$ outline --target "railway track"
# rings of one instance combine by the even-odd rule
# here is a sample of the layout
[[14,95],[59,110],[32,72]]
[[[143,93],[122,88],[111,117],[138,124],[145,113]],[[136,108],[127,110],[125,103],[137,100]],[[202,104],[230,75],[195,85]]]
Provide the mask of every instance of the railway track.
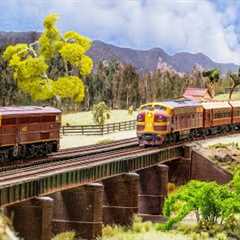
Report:
[[5,166],[0,166],[0,173],[5,172],[10,170],[19,169],[32,166],[45,164],[49,162],[57,162],[65,160],[72,159],[84,156],[89,156],[101,153],[103,153],[120,149],[125,149],[130,148],[136,146],[138,146],[138,143],[137,138],[131,138],[129,139],[119,140],[112,143],[106,144],[98,144],[81,147],[70,148],[66,149],[62,149],[55,153],[49,154],[47,157],[43,158],[39,158],[33,159],[26,161],[22,161],[20,160]]
[[[124,158],[126,159],[134,156],[136,157],[139,155],[146,155],[150,154],[157,153],[164,148],[170,148],[177,147],[190,142],[203,140],[207,138],[205,137],[201,137],[192,141],[183,141],[177,144],[175,143],[168,145],[163,145],[160,147],[154,147],[144,148],[138,146],[136,138],[128,139],[123,140],[115,142],[111,144],[100,145],[96,145],[85,147],[74,148],[62,150],[56,154],[51,154],[48,158],[44,159],[37,160],[31,161],[26,164],[18,165],[11,169],[10,168],[6,171],[0,171],[0,187],[2,186],[14,184],[15,182],[24,181],[40,178],[47,175],[53,175],[60,172],[65,172],[88,166],[93,164],[96,165],[102,163],[107,163],[108,161],[117,160],[120,158]],[[224,134],[218,134],[207,137],[209,139],[224,136]],[[227,135],[234,135],[239,134],[239,132],[232,132]]]
[[[112,143],[104,144],[96,144],[87,146],[70,148],[66,149],[62,149],[55,153],[50,154],[45,158],[32,159],[27,161],[21,162],[23,161],[17,161],[12,164],[4,166],[0,166],[0,177],[7,171],[24,169],[28,167],[39,166],[45,165],[45,164],[53,162],[59,162],[67,160],[74,161],[74,159],[78,159],[79,157],[90,156],[102,153],[108,153],[106,152],[116,151],[120,149],[124,149],[126,150],[138,146],[138,142],[137,138],[131,138],[129,139],[119,140]],[[157,148],[170,147],[177,144],[181,144],[208,139],[224,136],[224,132],[219,134],[211,135],[206,137],[206,136],[199,137],[192,140],[183,140],[177,143],[168,144],[164,144]],[[228,135],[232,135],[239,134],[239,131],[228,132]]]

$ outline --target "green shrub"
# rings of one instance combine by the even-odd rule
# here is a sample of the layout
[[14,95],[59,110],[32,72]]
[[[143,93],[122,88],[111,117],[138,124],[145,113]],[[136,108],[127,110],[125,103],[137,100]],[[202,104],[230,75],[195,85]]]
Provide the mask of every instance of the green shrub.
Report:
[[225,233],[218,233],[216,236],[216,240],[227,240],[228,239]]
[[207,231],[210,230],[214,233],[220,230],[222,227],[232,215],[240,213],[240,171],[237,171],[234,175],[232,183],[229,185],[220,185],[214,182],[204,182],[193,180],[188,183],[169,195],[164,204],[163,212],[166,217],[168,217],[168,220],[164,227],[167,230],[171,229],[174,225],[180,222],[191,212],[195,212],[197,222],[202,229]]
[[134,111],[133,105],[132,107],[131,105],[128,109],[128,115],[132,116]]
[[65,233],[61,233],[55,236],[52,240],[74,240],[76,235],[75,234],[74,232],[63,232]]
[[200,234],[199,233],[195,233],[195,232],[191,234],[191,240],[200,240]]
[[122,231],[122,228],[119,226],[115,225],[113,226],[107,225],[103,227],[102,231],[102,235],[105,237],[112,237],[116,235]]
[[179,232],[183,233],[184,235],[188,235],[194,232],[197,232],[198,230],[198,225],[194,224],[183,224],[179,223],[176,230]]
[[100,102],[98,104],[94,104],[93,106],[92,113],[94,122],[99,125],[104,125],[106,121],[106,120],[110,118],[110,108],[106,105],[104,101]]

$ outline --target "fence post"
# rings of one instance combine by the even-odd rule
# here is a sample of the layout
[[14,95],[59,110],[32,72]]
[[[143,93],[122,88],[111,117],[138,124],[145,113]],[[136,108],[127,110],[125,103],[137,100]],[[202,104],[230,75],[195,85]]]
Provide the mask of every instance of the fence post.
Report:
[[84,135],[84,126],[82,124],[81,129],[82,135]]
[[64,129],[65,130],[64,128],[66,127],[62,126],[62,132],[64,136],[65,133]]
[[101,125],[101,130],[103,136],[104,134],[104,125]]

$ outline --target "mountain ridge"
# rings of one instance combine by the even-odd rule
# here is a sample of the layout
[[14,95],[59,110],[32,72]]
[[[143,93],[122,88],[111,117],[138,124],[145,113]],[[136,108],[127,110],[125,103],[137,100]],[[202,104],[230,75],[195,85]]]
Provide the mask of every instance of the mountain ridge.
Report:
[[204,69],[219,68],[222,73],[227,73],[225,72],[231,71],[236,72],[239,66],[233,63],[219,63],[214,61],[209,57],[201,52],[197,53],[181,52],[171,55],[167,53],[161,48],[158,47],[146,50],[140,50],[129,48],[123,47],[119,47],[112,44],[109,44],[99,40],[95,40],[91,49],[90,49],[88,53],[93,59],[96,62],[103,60],[110,60],[111,58],[115,58],[121,62],[133,65],[137,70],[145,72],[154,71],[152,70],[156,69],[160,57],[164,63],[165,62],[176,70],[180,72],[190,72],[193,66],[197,64],[202,66]]
[[[222,73],[225,73],[229,71],[237,71],[239,66],[233,63],[219,63],[214,61],[206,55],[200,52],[198,53],[181,52],[171,55],[169,55],[166,51],[159,47],[157,47],[145,50],[141,50],[124,47],[120,47],[98,40],[94,40],[92,48],[88,51],[88,55],[92,57],[95,63],[102,60],[109,60],[114,58],[118,60],[123,63],[132,64],[138,71],[143,72],[147,72],[155,70],[160,59],[164,62],[171,66],[176,70],[180,72],[190,72],[193,66],[197,64],[202,66],[204,69],[219,68]],[[22,42],[26,43],[30,43],[36,41],[39,37],[41,33],[33,31],[29,32],[0,32],[0,47],[6,46],[8,44],[14,44]]]

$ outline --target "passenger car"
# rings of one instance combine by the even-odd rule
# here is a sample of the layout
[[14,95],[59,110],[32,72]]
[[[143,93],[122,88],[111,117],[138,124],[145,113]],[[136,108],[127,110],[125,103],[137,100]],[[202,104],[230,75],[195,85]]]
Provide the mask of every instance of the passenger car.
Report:
[[57,109],[50,107],[28,106],[24,107],[0,107],[0,161],[12,160],[22,158],[30,158],[47,154],[58,150],[59,146],[59,135],[61,123],[61,111]]

